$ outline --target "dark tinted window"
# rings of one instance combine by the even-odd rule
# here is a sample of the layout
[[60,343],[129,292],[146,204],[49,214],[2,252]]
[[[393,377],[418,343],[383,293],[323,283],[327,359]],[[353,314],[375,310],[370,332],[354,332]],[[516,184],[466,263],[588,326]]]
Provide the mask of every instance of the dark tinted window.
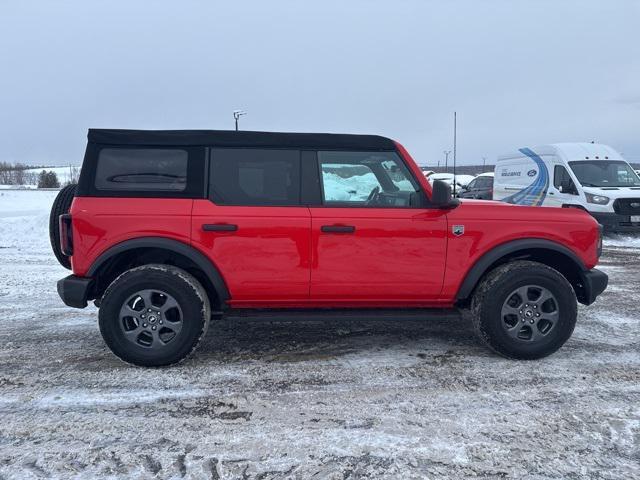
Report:
[[592,161],[574,161],[569,163],[570,166],[578,180],[583,186],[592,187],[619,187],[640,186],[640,179],[628,163],[623,161],[603,160],[594,160]]
[[183,192],[187,185],[187,177],[188,155],[187,151],[180,149],[164,149],[142,148],[133,149],[121,148],[102,148],[99,153],[95,179],[95,187],[99,190],[124,191],[148,191]]
[[475,188],[481,189],[490,188],[491,188],[493,183],[493,179],[489,177],[478,177],[476,180],[476,184]]
[[287,206],[300,204],[300,152],[296,150],[248,149],[212,149],[212,155],[210,173],[211,199],[216,203],[226,205],[276,205]]
[[564,193],[577,193],[574,183],[565,167],[564,166],[556,165],[554,169],[554,187],[560,191]]

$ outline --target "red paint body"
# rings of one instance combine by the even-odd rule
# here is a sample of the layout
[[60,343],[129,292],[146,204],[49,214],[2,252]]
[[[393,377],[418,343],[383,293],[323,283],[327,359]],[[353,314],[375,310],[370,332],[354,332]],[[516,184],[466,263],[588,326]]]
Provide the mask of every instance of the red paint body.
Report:
[[[84,276],[99,255],[120,242],[139,237],[166,237],[190,245],[208,257],[222,274],[231,295],[229,305],[233,307],[448,307],[454,304],[457,291],[471,268],[486,253],[496,246],[516,239],[531,238],[551,240],[571,249],[589,269],[597,264],[598,224],[589,214],[576,209],[568,209],[516,206],[495,202],[464,200],[453,209],[297,207],[257,207],[219,206],[206,199],[110,198],[76,197],[72,206],[74,256],[72,262],[74,275]],[[397,143],[398,151],[427,195],[431,195],[431,186],[404,148]],[[232,223],[238,225],[237,232],[204,232],[201,225],[209,223]],[[357,228],[352,235],[321,232],[322,225],[352,225]],[[451,232],[451,225],[465,225],[465,235],[456,237]]]

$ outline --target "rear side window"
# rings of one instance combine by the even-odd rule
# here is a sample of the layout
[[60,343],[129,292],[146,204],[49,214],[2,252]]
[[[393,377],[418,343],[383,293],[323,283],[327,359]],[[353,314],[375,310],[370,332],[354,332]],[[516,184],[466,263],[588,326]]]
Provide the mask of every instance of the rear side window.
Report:
[[97,190],[118,191],[147,191],[170,192],[183,192],[187,189],[188,152],[182,149],[126,148],[102,148],[99,153],[95,179],[95,186]]
[[300,177],[300,150],[252,149],[239,149],[212,149],[210,169],[210,197],[216,203],[222,205],[255,206],[293,206],[301,204],[300,199],[301,182]]

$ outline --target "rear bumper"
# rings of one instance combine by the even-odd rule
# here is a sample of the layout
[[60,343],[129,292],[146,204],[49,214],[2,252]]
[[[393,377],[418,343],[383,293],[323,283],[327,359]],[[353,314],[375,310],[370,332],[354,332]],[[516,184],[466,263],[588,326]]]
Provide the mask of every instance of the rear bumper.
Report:
[[579,295],[578,300],[585,305],[590,305],[595,302],[595,301],[600,294],[604,292],[608,284],[608,275],[601,271],[596,269],[592,269],[581,273],[581,282],[583,285],[583,290]]
[[71,307],[78,308],[85,308],[87,305],[87,299],[93,282],[92,278],[79,277],[74,275],[71,275],[57,281],[57,290],[60,297],[65,304]]
[[589,212],[604,228],[604,232],[627,232],[631,233],[636,232],[640,232],[640,223],[631,223],[629,215],[623,215],[611,212],[604,213],[594,212]]

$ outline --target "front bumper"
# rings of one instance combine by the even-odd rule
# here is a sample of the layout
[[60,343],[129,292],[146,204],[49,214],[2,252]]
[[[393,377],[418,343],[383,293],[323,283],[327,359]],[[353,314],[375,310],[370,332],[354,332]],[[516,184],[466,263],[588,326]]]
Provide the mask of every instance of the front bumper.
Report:
[[85,308],[87,305],[87,300],[92,286],[93,280],[92,278],[79,277],[74,275],[70,275],[57,282],[57,290],[60,297],[66,305],[76,308]]
[[640,232],[640,222],[631,223],[629,215],[624,215],[611,212],[589,212],[604,228],[604,232],[618,232],[623,233],[627,232],[631,233]]
[[582,291],[578,292],[578,300],[585,305],[591,305],[601,293],[603,293],[607,287],[608,283],[608,275],[601,271],[596,269],[592,269],[581,273]]

